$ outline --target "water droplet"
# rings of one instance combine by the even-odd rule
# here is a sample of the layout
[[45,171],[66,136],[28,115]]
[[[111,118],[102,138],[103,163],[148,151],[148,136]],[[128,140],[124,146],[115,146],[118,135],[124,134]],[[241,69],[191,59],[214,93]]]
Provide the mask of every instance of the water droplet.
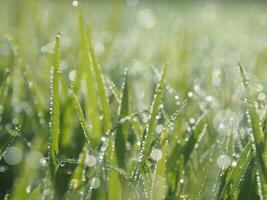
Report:
[[261,92],[262,93],[259,93],[257,97],[259,99],[257,100],[263,101],[266,97],[266,95],[265,94]]
[[69,72],[69,78],[71,81],[75,81],[76,75],[76,70],[73,70]]
[[19,147],[12,146],[10,147],[8,147],[4,155],[4,159],[7,164],[11,165],[15,165],[21,162],[22,158],[22,153],[21,149],[17,148]]
[[73,6],[76,7],[78,6],[79,2],[76,0],[74,0],[72,3]]
[[40,162],[42,166],[47,166],[47,161],[44,157],[40,159]]
[[93,155],[89,155],[87,158],[86,163],[87,166],[92,167],[96,165],[96,159]]
[[184,183],[184,179],[180,179],[179,181],[182,185]]
[[26,187],[26,193],[30,193],[31,191],[31,185],[30,185]]
[[256,92],[261,92],[263,90],[263,86],[260,84],[256,84],[255,87]]
[[189,91],[191,92],[188,92],[188,96],[189,98],[193,97],[193,92]]
[[235,162],[234,160],[231,165],[233,167],[235,167],[237,164],[236,160]]
[[143,115],[143,120],[146,124],[147,123],[149,119],[149,115],[145,113]]
[[230,160],[229,156],[222,154],[224,155],[220,155],[217,160],[217,164],[219,168],[224,169],[228,168],[231,164],[231,158]]
[[162,131],[164,126],[161,124],[160,124],[156,126],[156,133],[160,134]]
[[160,160],[162,157],[162,153],[160,149],[153,149],[151,153],[151,158],[156,161]]
[[177,95],[175,95],[175,100],[178,101],[179,100],[179,96]]
[[0,166],[0,173],[6,172],[8,169],[7,167],[3,165],[4,166]]
[[93,177],[90,181],[90,186],[94,189],[96,189],[100,187],[100,179],[96,177]]
[[71,185],[73,189],[77,189],[79,184],[79,181],[76,179],[72,179],[71,181]]
[[194,118],[190,118],[189,122],[190,124],[194,124],[195,123],[195,119]]
[[213,101],[213,97],[211,96],[207,96],[206,99],[207,102],[212,102]]

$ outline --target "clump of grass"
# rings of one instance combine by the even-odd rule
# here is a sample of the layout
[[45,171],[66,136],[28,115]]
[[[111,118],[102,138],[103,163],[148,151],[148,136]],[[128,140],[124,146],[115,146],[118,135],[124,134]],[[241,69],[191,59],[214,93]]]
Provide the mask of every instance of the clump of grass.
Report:
[[[116,13],[128,8],[118,1],[112,1],[112,9],[108,15],[108,25],[94,19],[99,13],[90,12],[90,18],[83,9],[88,9],[86,2],[73,2],[74,9],[62,2],[51,2],[46,5],[28,0],[25,4],[13,5],[17,11],[12,25],[4,25],[0,21],[0,27],[6,34],[0,37],[0,132],[0,189],[0,198],[21,200],[48,199],[82,200],[95,199],[107,199],[111,200],[126,199],[136,200],[187,199],[267,199],[267,135],[267,116],[264,92],[264,87],[260,84],[254,85],[254,76],[250,81],[243,67],[239,65],[241,81],[235,77],[236,68],[212,67],[206,65],[218,66],[221,60],[206,61],[210,54],[216,54],[217,50],[210,42],[211,38],[199,38],[194,29],[174,19],[172,32],[164,30],[173,20],[171,16],[158,17],[159,31],[156,26],[158,10],[137,8],[130,11],[129,16],[133,17],[131,12],[136,12],[138,27],[123,37],[124,31],[130,30],[129,25],[123,25],[125,30],[118,29],[124,13]],[[227,52],[233,48],[225,38],[216,39],[217,23],[207,32],[208,23],[196,18],[201,33],[213,34],[215,43],[219,40],[223,44],[220,51]],[[51,10],[66,10],[71,10],[71,19],[66,19],[66,25],[61,18],[50,20]],[[257,57],[255,69],[259,70],[265,62],[263,50]],[[55,30],[61,28],[68,33],[57,34],[49,43],[49,38]],[[27,45],[24,40],[28,34],[32,37]],[[169,39],[159,40],[168,32]],[[167,58],[172,61],[160,68]],[[40,5],[47,7],[47,17]],[[43,24],[49,25],[49,30],[43,30]],[[209,5],[209,13],[216,12]],[[96,10],[101,8],[101,4],[97,3]],[[5,2],[4,6],[9,7],[10,3]],[[48,81],[50,68],[50,88]],[[134,2],[126,1],[133,6]],[[256,55],[249,54],[251,59]],[[148,63],[155,65],[150,68]],[[7,45],[2,45],[2,39]],[[260,77],[259,72],[253,72]],[[135,47],[138,42],[140,48]]]

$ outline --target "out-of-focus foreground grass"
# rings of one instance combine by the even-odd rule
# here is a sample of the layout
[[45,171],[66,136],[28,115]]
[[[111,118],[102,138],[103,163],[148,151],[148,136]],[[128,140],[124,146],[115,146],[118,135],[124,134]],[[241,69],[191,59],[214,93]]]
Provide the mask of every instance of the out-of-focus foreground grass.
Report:
[[205,199],[267,199],[266,119],[267,49],[267,4],[261,1],[249,2],[208,2],[120,0],[102,1],[82,1],[0,0],[0,194],[0,198],[23,199]]

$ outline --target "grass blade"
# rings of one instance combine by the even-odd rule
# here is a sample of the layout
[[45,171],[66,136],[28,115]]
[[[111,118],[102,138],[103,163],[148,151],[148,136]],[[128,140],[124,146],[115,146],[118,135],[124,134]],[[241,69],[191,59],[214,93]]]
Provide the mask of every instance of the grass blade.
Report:
[[6,150],[13,142],[18,135],[20,131],[20,129],[18,125],[15,129],[16,130],[11,131],[10,135],[6,141],[0,146],[0,159],[2,159],[4,155]]
[[49,147],[50,155],[50,173],[52,181],[52,184],[55,180],[55,176],[58,166],[57,158],[59,150],[58,151],[58,147],[60,130],[60,118],[59,97],[59,84],[60,79],[59,77],[60,73],[59,64],[59,42],[60,34],[58,33],[56,37],[54,49],[54,52],[53,65],[51,69],[51,84],[50,113],[51,120],[50,123],[50,131],[51,143]]
[[247,103],[248,108],[249,116],[251,123],[252,130],[253,136],[253,140],[255,144],[256,154],[256,160],[258,163],[258,174],[260,181],[258,181],[258,187],[261,192],[260,196],[267,197],[267,187],[266,189],[267,183],[267,158],[264,156],[265,152],[265,142],[262,124],[261,123],[259,115],[258,115],[254,101],[249,87],[248,79],[244,71],[243,67],[239,64],[239,67],[244,87],[245,87],[246,97],[248,101],[248,105]]
[[73,90],[72,92],[73,102],[76,110],[78,114],[79,120],[83,130],[83,133],[85,137],[89,147],[91,150],[94,149],[93,140],[92,142],[91,132],[88,125],[86,121],[81,107],[79,102],[78,98],[74,92]]
[[[124,123],[124,124],[119,123],[117,127],[116,133],[115,136],[115,147],[118,164],[119,167],[123,169],[125,169],[126,165],[126,157],[125,159],[126,153],[126,144],[128,136],[128,123]],[[125,73],[125,78],[122,89],[123,93],[122,91],[121,103],[119,107],[118,115],[119,115],[118,121],[119,121],[125,117],[128,116],[129,112],[129,106],[128,87],[128,79],[127,70]]]
[[89,39],[89,47],[91,58],[92,64],[94,71],[95,76],[99,94],[100,98],[101,106],[103,114],[104,128],[105,133],[111,126],[110,116],[108,100],[106,93],[105,83],[103,78],[103,74],[99,64],[97,62],[94,52],[93,47],[92,49],[91,39]]
[[251,141],[250,141],[245,148],[244,151],[240,157],[240,158],[238,161],[236,166],[229,171],[226,178],[226,182],[223,188],[219,198],[220,199],[226,200],[227,199],[237,199],[239,193],[240,185],[242,178],[246,171],[249,164],[253,157],[253,146]]
[[150,110],[150,117],[148,122],[147,127],[144,131],[141,148],[137,165],[133,174],[133,181],[138,182],[143,165],[144,165],[148,155],[150,154],[151,148],[151,144],[153,139],[153,135],[156,125],[157,121],[156,117],[158,113],[161,100],[163,92],[165,75],[166,73],[166,65],[164,65],[160,81],[158,85],[157,86],[152,104]]
[[87,120],[90,120],[92,123],[92,138],[97,141],[99,141],[101,136],[101,132],[99,116],[99,115],[96,92],[96,86],[93,75],[93,67],[91,63],[90,53],[89,40],[86,30],[83,17],[80,9],[78,9],[79,25],[80,42],[82,53],[81,68],[83,72],[85,72],[86,76],[87,86],[87,98],[86,102],[88,111],[87,112]]

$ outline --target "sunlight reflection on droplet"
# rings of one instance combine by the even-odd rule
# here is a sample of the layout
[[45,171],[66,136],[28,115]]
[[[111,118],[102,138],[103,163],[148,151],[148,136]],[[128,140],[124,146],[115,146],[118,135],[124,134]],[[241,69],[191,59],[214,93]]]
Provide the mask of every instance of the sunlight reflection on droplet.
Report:
[[76,0],[74,0],[72,3],[73,6],[76,7],[78,6],[79,2]]
[[193,92],[188,92],[188,97],[191,97],[189,98],[193,97]]

